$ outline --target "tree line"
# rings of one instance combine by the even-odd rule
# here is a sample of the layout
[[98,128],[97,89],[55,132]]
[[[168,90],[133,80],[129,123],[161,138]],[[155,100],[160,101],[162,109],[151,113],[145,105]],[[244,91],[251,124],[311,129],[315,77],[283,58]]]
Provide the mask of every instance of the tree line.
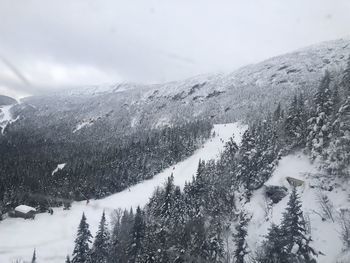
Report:
[[[180,126],[170,127],[157,130],[152,130],[124,138],[117,138],[113,136],[107,141],[80,140],[63,142],[48,138],[44,139],[38,134],[22,131],[10,133],[0,139],[0,207],[1,213],[5,213],[10,208],[20,204],[24,204],[38,207],[39,211],[45,211],[50,207],[64,204],[68,208],[71,201],[95,198],[100,198],[122,190],[140,181],[151,178],[165,168],[191,155],[211,134],[212,125],[207,121],[194,121]],[[53,172],[59,163],[66,163],[64,169]]]

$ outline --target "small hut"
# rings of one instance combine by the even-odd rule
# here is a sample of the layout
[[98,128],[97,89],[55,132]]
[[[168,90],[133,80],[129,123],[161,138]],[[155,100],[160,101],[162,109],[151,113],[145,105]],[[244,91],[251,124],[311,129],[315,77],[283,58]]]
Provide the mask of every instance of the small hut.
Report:
[[18,205],[14,210],[12,214],[13,217],[18,217],[26,219],[30,219],[28,218],[34,219],[36,213],[36,209],[32,207],[25,205]]
[[286,177],[286,179],[291,186],[298,187],[303,185],[304,183],[304,181],[302,180],[291,177]]

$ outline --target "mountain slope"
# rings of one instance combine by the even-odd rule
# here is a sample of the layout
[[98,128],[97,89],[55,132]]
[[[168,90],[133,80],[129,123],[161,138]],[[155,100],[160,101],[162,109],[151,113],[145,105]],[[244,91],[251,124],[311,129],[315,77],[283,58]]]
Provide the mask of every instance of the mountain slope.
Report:
[[90,87],[26,98],[15,110],[15,114],[20,116],[20,121],[11,126],[11,130],[26,129],[38,129],[48,136],[53,136],[48,132],[48,128],[55,130],[55,138],[92,138],[97,139],[108,138],[111,133],[124,135],[139,130],[175,124],[194,119],[211,119],[215,122],[222,122],[248,118],[256,118],[257,113],[262,114],[274,108],[279,101],[284,102],[299,91],[309,94],[314,92],[323,74],[326,69],[332,70],[343,67],[350,52],[350,40],[342,39],[309,47],[295,52],[270,59],[257,64],[244,67],[230,74],[220,74],[194,77],[186,80],[154,85],[122,84],[107,86],[100,86]]

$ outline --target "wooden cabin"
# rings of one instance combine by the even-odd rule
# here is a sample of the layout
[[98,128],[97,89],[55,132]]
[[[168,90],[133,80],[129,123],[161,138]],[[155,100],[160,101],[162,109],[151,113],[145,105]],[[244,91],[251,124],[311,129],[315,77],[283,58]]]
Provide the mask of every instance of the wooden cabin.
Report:
[[36,209],[32,207],[25,205],[19,205],[12,211],[8,214],[12,217],[15,217],[27,219],[34,219],[36,213]]

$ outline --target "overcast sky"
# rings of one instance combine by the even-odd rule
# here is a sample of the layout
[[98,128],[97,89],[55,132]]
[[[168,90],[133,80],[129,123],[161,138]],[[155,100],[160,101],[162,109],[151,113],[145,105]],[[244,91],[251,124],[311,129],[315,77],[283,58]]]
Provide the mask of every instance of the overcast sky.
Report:
[[56,0],[0,0],[0,93],[18,97],[38,93],[44,90],[70,86],[131,81],[145,83],[156,83],[180,79],[200,74],[219,71],[228,72],[245,65],[322,41],[336,39],[350,35],[350,0],[344,0],[123,0]]

